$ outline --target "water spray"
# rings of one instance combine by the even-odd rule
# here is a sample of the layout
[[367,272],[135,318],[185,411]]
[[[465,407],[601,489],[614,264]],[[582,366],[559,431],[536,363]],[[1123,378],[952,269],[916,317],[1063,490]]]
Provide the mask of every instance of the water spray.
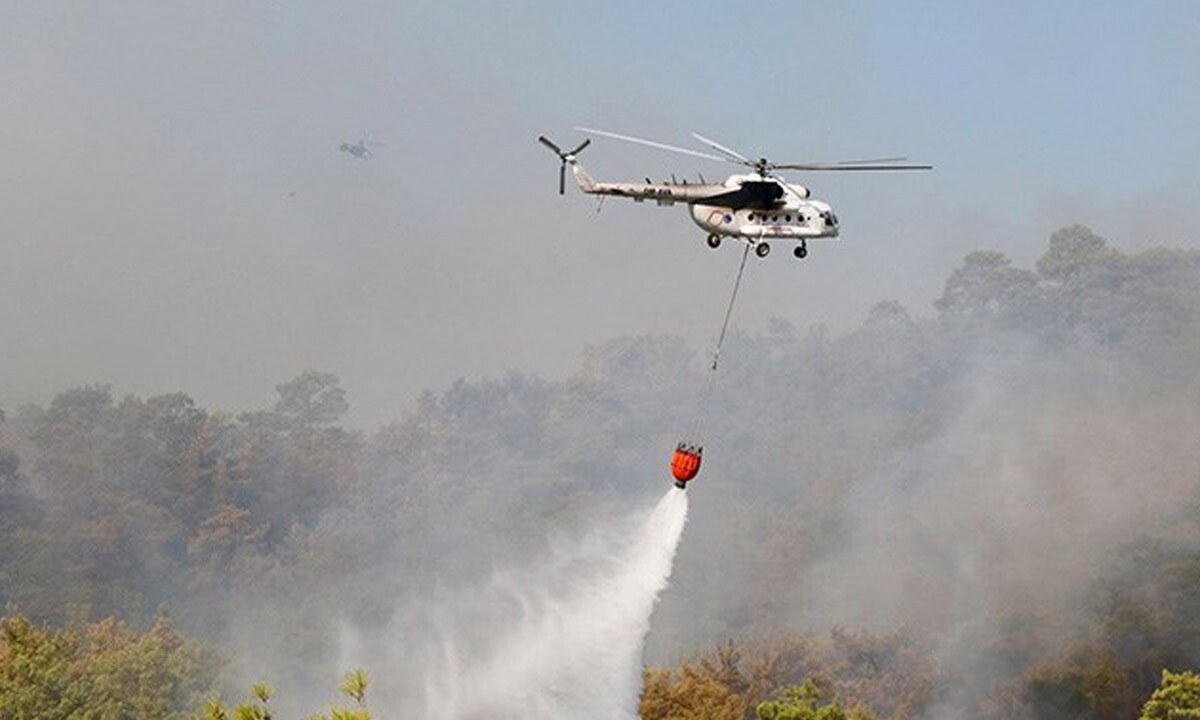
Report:
[[[565,718],[606,718],[614,720],[637,720],[642,677],[642,654],[654,607],[668,580],[687,516],[687,493],[672,487],[653,508],[617,518],[599,520],[586,534],[554,542],[548,555],[522,568],[496,570],[490,581],[469,589],[438,592],[429,612],[415,613],[391,627],[357,639],[358,663],[376,669],[382,705],[393,707],[396,716],[434,720],[561,720]],[[389,684],[397,694],[389,698]]]

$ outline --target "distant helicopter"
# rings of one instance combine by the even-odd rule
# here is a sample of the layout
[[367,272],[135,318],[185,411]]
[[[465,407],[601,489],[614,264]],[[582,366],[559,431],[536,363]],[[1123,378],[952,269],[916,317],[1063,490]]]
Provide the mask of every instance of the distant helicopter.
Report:
[[907,158],[885,158],[827,163],[773,163],[764,158],[754,160],[693,132],[693,137],[722,154],[716,155],[606,131],[577,127],[578,131],[718,161],[743,165],[753,170],[753,174],[732,174],[722,183],[676,181],[653,183],[648,177],[645,182],[597,182],[578,164],[577,155],[592,142],[587,138],[573,150],[565,151],[544,136],[537,139],[561,158],[559,190],[564,195],[566,166],[570,165],[577,184],[584,193],[632,198],[636,203],[651,200],[664,207],[679,202],[687,204],[693,221],[708,233],[706,240],[709,247],[716,249],[727,236],[751,245],[758,257],[766,257],[770,251],[769,241],[795,241],[794,256],[802,259],[808,255],[807,240],[837,239],[839,233],[838,218],[827,203],[811,198],[810,190],[803,185],[786,182],[774,173],[779,170],[818,171],[867,171],[930,170],[933,166],[902,164]]
[[358,145],[353,145],[345,142],[340,145],[339,150],[348,153],[354,157],[363,160],[367,160],[373,157],[373,153],[367,146],[368,144],[381,147],[382,143],[370,142],[361,139]]

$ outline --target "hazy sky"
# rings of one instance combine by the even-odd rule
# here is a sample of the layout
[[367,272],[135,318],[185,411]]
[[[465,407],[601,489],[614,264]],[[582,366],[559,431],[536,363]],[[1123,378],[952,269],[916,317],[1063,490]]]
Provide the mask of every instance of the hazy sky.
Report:
[[[351,422],[368,427],[405,413],[421,389],[514,370],[559,377],[579,366],[585,345],[623,334],[672,331],[699,348],[712,341],[738,250],[709,251],[684,210],[608,201],[598,216],[593,198],[556,195],[557,160],[534,141],[541,132],[566,145],[583,139],[571,126],[584,124],[687,146],[693,130],[748,153],[793,162],[901,154],[936,165],[935,173],[799,177],[843,219],[842,243],[817,245],[802,264],[783,249],[752,265],[735,323],[756,330],[773,314],[799,326],[853,327],[877,300],[899,299],[915,314],[927,314],[948,272],[971,250],[990,246],[1029,266],[1054,228],[1085,223],[1124,250],[1200,243],[1200,2],[753,2],[503,2],[69,2],[0,2],[0,409],[48,402],[57,391],[95,381],[144,396],[183,389],[205,407],[241,410],[271,405],[275,385],[311,367],[339,374],[353,408]],[[721,175],[732,167],[599,139],[580,158],[599,180]],[[340,144],[364,138],[382,143],[367,163],[337,151]]]

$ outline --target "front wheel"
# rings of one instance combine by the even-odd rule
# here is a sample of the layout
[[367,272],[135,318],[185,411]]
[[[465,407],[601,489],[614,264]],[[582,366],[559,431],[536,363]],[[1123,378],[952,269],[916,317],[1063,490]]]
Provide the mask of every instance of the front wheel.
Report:
[[759,242],[755,247],[755,253],[759,258],[763,258],[767,256],[770,251],[770,247],[768,244]]
[[807,249],[805,245],[798,245],[794,250],[794,255],[799,259],[804,259],[808,253]]
[[717,249],[721,243],[721,236],[715,233],[707,236],[706,242],[709,247],[713,249]]

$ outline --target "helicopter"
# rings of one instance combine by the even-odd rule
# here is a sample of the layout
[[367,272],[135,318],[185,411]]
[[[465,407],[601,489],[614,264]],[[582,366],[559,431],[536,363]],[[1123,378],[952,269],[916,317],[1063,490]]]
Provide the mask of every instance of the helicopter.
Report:
[[345,152],[358,159],[363,160],[367,160],[373,157],[373,153],[367,146],[368,144],[373,145],[382,145],[378,143],[362,140],[356,145],[348,143],[341,143],[339,150]]
[[804,185],[784,181],[776,171],[904,171],[933,169],[931,165],[904,164],[907,158],[900,157],[823,163],[775,163],[763,158],[755,160],[696,133],[691,136],[721,154],[698,151],[626,135],[577,126],[578,131],[716,161],[745,166],[753,172],[731,175],[722,183],[705,182],[701,175],[699,184],[675,180],[654,183],[647,177],[645,182],[596,182],[579,164],[577,157],[592,141],[589,137],[572,150],[565,151],[543,135],[537,140],[557,154],[561,161],[559,177],[559,194],[565,194],[565,174],[568,164],[580,190],[589,195],[628,197],[637,202],[654,201],[659,207],[683,203],[688,206],[692,220],[707,233],[706,242],[710,248],[717,249],[725,238],[733,238],[747,244],[759,258],[768,256],[773,241],[795,242],[793,254],[801,260],[808,255],[807,240],[836,240],[839,235],[839,220],[829,204],[811,197],[811,191]]

